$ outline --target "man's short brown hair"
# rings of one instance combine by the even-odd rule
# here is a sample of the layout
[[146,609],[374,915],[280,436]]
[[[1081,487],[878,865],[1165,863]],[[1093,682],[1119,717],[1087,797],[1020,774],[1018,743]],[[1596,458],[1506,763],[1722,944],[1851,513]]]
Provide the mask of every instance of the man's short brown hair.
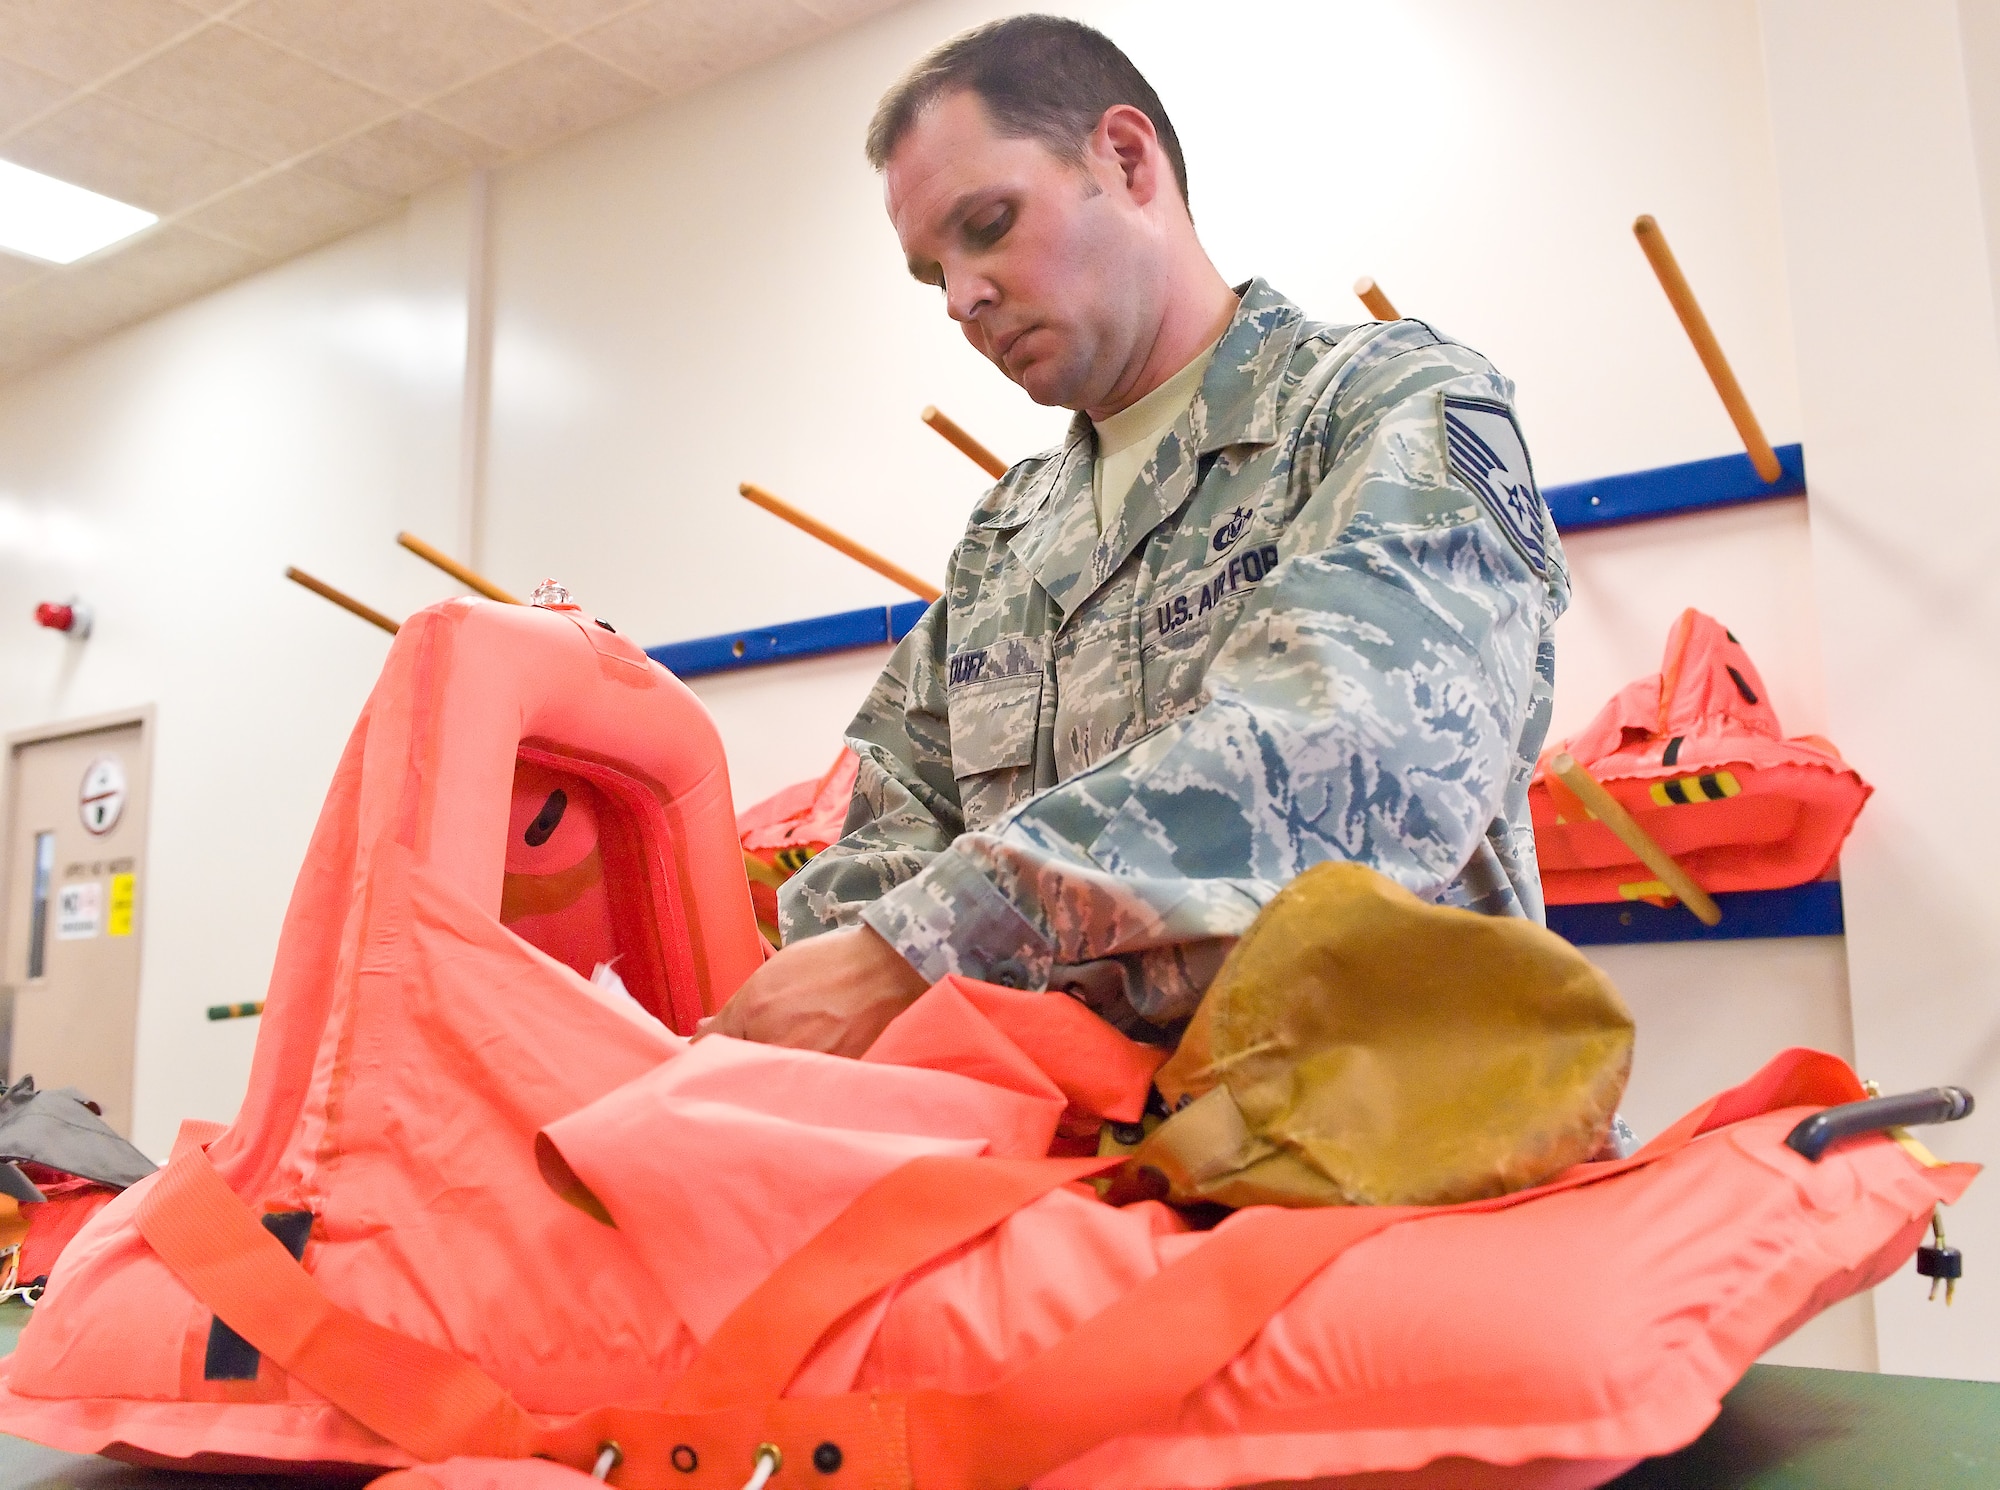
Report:
[[1106,110],[1121,104],[1138,108],[1149,118],[1172,166],[1184,204],[1188,199],[1186,166],[1179,139],[1153,87],[1108,36],[1078,21],[1033,13],[988,23],[949,39],[912,66],[880,100],[867,132],[868,161],[879,171],[923,111],[946,94],[966,90],[980,98],[995,131],[1005,138],[1034,138],[1062,158],[1081,164],[1089,139]]

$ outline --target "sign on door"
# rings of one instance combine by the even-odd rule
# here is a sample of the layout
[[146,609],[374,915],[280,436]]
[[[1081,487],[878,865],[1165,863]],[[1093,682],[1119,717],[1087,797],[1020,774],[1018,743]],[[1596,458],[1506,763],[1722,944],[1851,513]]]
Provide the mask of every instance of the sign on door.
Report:
[[101,882],[85,881],[62,885],[57,896],[56,936],[58,940],[80,940],[98,936],[102,927],[103,889]]

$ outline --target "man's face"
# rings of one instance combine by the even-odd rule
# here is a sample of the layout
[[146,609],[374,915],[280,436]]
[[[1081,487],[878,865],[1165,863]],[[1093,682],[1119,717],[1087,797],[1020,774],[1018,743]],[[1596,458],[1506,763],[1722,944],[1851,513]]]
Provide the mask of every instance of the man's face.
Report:
[[1152,234],[1130,194],[1115,151],[1093,147],[1081,166],[1058,157],[1038,140],[1004,138],[994,133],[979,97],[964,91],[948,94],[922,113],[889,158],[884,177],[888,211],[915,278],[943,288],[947,310],[971,343],[1040,404],[1086,409],[1108,405],[1122,380],[1144,359],[1159,317]]

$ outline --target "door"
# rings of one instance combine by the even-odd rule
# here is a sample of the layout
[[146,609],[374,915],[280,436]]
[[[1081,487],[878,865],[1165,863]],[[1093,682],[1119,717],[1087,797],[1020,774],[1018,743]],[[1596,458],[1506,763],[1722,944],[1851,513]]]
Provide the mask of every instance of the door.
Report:
[[0,1007],[11,1006],[5,1064],[9,1081],[31,1073],[41,1089],[72,1085],[100,1106],[109,1125],[130,1136],[139,976],[139,946],[146,885],[144,853],[149,777],[148,719],[140,717],[35,732],[9,740],[5,851],[4,938],[0,940]]

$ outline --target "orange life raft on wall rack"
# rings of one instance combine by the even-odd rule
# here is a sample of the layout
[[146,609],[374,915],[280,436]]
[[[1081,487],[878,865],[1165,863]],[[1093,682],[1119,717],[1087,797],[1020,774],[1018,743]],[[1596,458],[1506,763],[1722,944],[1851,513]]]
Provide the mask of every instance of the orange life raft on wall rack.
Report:
[[[1871,790],[1828,740],[1817,737],[1786,738],[1758,671],[1737,639],[1716,619],[1689,608],[1671,632],[1660,673],[1624,687],[1565,748],[1702,887],[1712,893],[1780,889],[1814,880],[1829,870]],[[1545,897],[1550,906],[1642,900],[1664,903],[1669,894],[1622,841],[1547,771],[1546,759],[1531,783],[1529,796]]]
[[[1883,1135],[1852,1138],[1812,1164],[1784,1143],[1799,1119],[1862,1092],[1837,1059],[1791,1051],[1623,1161],[1580,1165],[1540,1188],[1454,1208],[1243,1209],[1211,1230],[1151,1200],[1116,1209],[1076,1182],[1103,1161],[1046,1157],[1059,1138],[1138,1118],[1159,1052],[1133,1045],[1071,1000],[946,979],[901,1016],[862,1061],[683,1035],[691,1012],[715,1008],[760,960],[715,734],[686,690],[580,615],[454,600],[406,623],[337,774],[289,910],[246,1101],[229,1128],[187,1124],[170,1165],[118,1197],[70,1245],[0,1381],[0,1430],[66,1449],[194,1468],[430,1465],[452,1487],[569,1483],[734,1490],[781,1453],[783,1486],[1173,1490],[1361,1475],[1381,1487],[1587,1487],[1692,1440],[1756,1355],[1829,1304],[1894,1272],[1973,1169],[1925,1164]],[[520,917],[558,956],[502,925],[510,894]]]

